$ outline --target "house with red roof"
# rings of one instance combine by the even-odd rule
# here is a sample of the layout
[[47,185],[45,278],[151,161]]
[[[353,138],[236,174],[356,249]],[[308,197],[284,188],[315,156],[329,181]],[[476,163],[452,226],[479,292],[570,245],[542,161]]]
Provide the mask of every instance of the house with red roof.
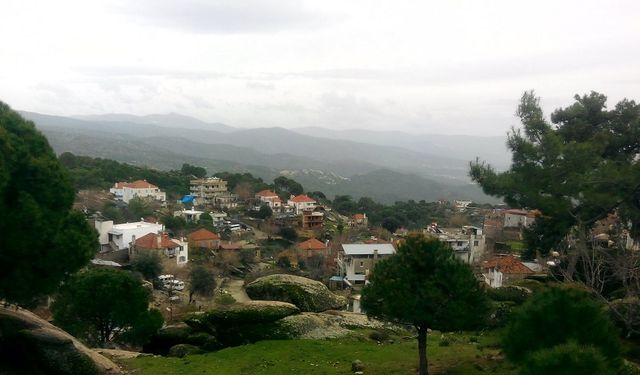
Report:
[[149,233],[132,241],[132,245],[129,250],[129,256],[131,260],[143,253],[154,253],[158,255],[176,259],[176,263],[181,266],[188,262],[188,243],[178,239],[170,238],[166,232],[162,232],[158,233]]
[[483,262],[482,267],[483,276],[485,281],[490,287],[495,288],[501,287],[509,284],[510,281],[522,279],[529,275],[536,273],[524,264],[519,258],[511,255],[506,255],[504,256],[498,256]]
[[310,239],[300,243],[298,243],[297,248],[302,256],[307,257],[311,257],[315,255],[320,255],[327,258],[329,251],[328,241],[324,243],[314,238]]
[[201,228],[191,233],[187,236],[189,241],[193,247],[200,248],[204,248],[214,250],[218,249],[220,246],[220,237],[215,233],[208,230],[204,228]]
[[294,207],[294,210],[297,215],[300,215],[303,211],[308,210],[312,210],[316,207],[317,203],[315,200],[304,194],[294,196],[293,194],[288,201],[288,205]]
[[255,194],[256,199],[260,205],[264,204],[268,204],[272,210],[279,209],[282,205],[282,201],[279,196],[275,193],[269,190],[263,190]]
[[137,180],[132,182],[116,182],[110,190],[110,193],[114,194],[116,200],[120,200],[127,203],[135,197],[145,198],[146,196],[163,202],[166,201],[166,193],[161,191],[158,187],[144,180]]
[[356,227],[366,227],[368,224],[368,219],[366,215],[366,213],[357,213],[351,216],[350,225]]

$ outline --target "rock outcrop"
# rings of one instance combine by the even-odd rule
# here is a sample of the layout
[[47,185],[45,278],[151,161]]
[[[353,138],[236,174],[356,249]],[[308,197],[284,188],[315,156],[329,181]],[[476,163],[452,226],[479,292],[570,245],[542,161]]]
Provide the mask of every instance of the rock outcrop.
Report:
[[8,373],[15,374],[30,374],[37,375],[41,374],[80,375],[123,375],[124,373],[117,365],[107,358],[88,348],[68,333],[40,318],[29,311],[12,307],[0,307],[0,374]]
[[270,300],[288,302],[293,304],[298,307],[301,311],[308,312],[319,312],[343,308],[347,302],[346,298],[334,294],[321,282],[298,276],[282,274],[276,274],[259,278],[252,282],[246,286],[246,291],[250,298],[260,300]]

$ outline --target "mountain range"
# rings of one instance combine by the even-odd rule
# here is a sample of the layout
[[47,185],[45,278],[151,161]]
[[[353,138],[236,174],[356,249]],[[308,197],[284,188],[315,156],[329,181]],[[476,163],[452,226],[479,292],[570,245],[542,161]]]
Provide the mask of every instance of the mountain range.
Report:
[[394,131],[388,132],[375,132],[361,129],[335,130],[308,127],[289,130],[282,128],[265,128],[241,129],[218,123],[207,123],[191,117],[175,114],[139,116],[124,114],[112,114],[70,117],[53,116],[31,112],[20,112],[24,117],[33,121],[48,138],[57,153],[70,152],[81,155],[114,159],[119,161],[161,169],[179,168],[184,162],[205,167],[210,174],[221,171],[248,172],[270,181],[279,175],[286,175],[300,182],[309,191],[322,191],[330,197],[337,194],[349,194],[356,198],[366,196],[387,203],[402,200],[470,199],[479,202],[498,202],[493,198],[484,195],[480,188],[470,182],[467,176],[469,161],[478,157],[501,169],[508,167],[508,157],[504,137],[486,137],[430,135],[418,135]]

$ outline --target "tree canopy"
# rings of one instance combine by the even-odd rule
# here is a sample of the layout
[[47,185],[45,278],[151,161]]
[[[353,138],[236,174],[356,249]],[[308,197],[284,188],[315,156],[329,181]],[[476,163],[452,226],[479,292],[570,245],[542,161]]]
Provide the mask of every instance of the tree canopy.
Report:
[[190,286],[189,299],[189,303],[191,303],[193,295],[196,294],[203,296],[210,296],[214,293],[216,285],[215,274],[211,271],[202,266],[194,266],[189,273]]
[[0,101],[0,262],[3,266],[0,276],[0,299],[18,303],[27,303],[36,296],[54,291],[62,280],[86,264],[93,256],[98,246],[94,230],[90,227],[82,214],[71,210],[75,192],[70,178],[60,164],[45,137],[37,130],[32,122],[26,120]]
[[[602,305],[594,301],[586,291],[566,287],[549,289],[531,297],[513,317],[506,329],[503,341],[504,351],[508,358],[515,363],[528,365],[531,361],[531,356],[540,351],[548,350],[559,345],[565,345],[573,343],[585,347],[592,347],[606,359],[608,368],[615,368],[619,365],[621,349],[616,330],[606,315]],[[539,356],[546,357],[554,356],[559,353],[543,353]],[[540,362],[540,358],[534,358],[533,362]]]
[[428,329],[447,331],[474,328],[484,321],[488,306],[488,300],[469,266],[461,262],[447,245],[436,239],[428,239],[421,235],[412,235],[399,245],[397,254],[378,262],[370,275],[369,284],[363,288],[361,300],[363,308],[369,316],[415,326],[418,332],[420,371],[422,375],[427,374],[426,339]]
[[575,95],[575,103],[566,108],[558,109],[551,114],[551,124],[547,121],[540,106],[540,99],[531,91],[523,94],[516,113],[522,124],[522,129],[512,129],[508,139],[508,146],[514,156],[510,170],[500,173],[479,160],[471,164],[470,174],[473,180],[479,183],[487,194],[503,197],[510,206],[539,209],[542,213],[526,236],[530,250],[546,253],[552,248],[558,245],[573,228],[585,233],[598,221],[615,212],[623,223],[631,223],[630,229],[634,238],[640,236],[640,165],[638,157],[640,150],[640,106],[631,100],[623,99],[611,111],[606,108],[606,96],[595,92],[582,96]]
[[108,269],[93,269],[74,275],[60,290],[55,302],[51,307],[55,323],[70,333],[89,342],[103,345],[110,341],[117,341],[142,342],[161,327],[163,323],[161,317],[157,311],[149,310],[150,291],[144,287],[132,274],[124,271]]

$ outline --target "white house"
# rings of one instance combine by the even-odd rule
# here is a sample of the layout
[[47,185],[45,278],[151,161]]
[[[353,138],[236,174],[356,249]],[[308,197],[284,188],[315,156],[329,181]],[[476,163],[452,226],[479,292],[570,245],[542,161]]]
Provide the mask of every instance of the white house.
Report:
[[385,243],[383,244],[342,244],[342,252],[338,254],[337,262],[340,275],[347,284],[358,284],[365,283],[368,275],[372,270],[378,260],[393,255],[396,251],[392,244]]
[[269,190],[264,190],[255,194],[255,197],[261,205],[265,203],[269,205],[272,210],[278,209],[282,206],[282,202],[277,194]]
[[448,244],[452,249],[457,257],[465,263],[472,264],[478,262],[486,249],[485,237],[481,228],[472,226],[464,226],[460,229],[443,229],[436,227],[438,226],[433,224],[424,230],[424,235],[436,236],[440,241]]
[[536,216],[538,216],[539,212],[535,210],[531,211],[516,209],[511,209],[504,211],[503,227],[507,228],[510,227],[526,228],[531,226],[535,220]]
[[302,194],[297,196],[292,195],[288,201],[288,206],[294,207],[294,212],[298,215],[302,214],[303,211],[307,210],[311,210],[315,208],[317,204],[315,200],[311,198],[306,195]]
[[116,200],[121,200],[127,203],[134,197],[141,197],[139,198],[149,197],[163,202],[166,201],[166,193],[161,191],[158,187],[144,180],[138,180],[133,182],[116,182],[110,192],[115,195]]
[[191,209],[187,210],[188,209],[182,209],[184,210],[176,211],[174,212],[174,216],[177,217],[181,217],[185,219],[185,221],[190,222],[195,222],[199,221],[200,217],[204,212],[204,211],[195,210]]
[[170,258],[175,258],[176,264],[180,266],[185,265],[188,261],[188,242],[183,239],[170,238],[166,232],[159,232],[157,233],[149,233],[141,237],[134,240],[133,245],[128,252],[131,259],[143,253],[155,253],[159,255],[163,255]]
[[101,252],[114,251],[128,249],[133,241],[137,238],[140,238],[150,233],[156,233],[164,231],[164,225],[157,223],[152,223],[141,221],[132,223],[114,224],[112,220],[105,221],[95,220],[95,228],[99,234],[99,240],[101,247]]

